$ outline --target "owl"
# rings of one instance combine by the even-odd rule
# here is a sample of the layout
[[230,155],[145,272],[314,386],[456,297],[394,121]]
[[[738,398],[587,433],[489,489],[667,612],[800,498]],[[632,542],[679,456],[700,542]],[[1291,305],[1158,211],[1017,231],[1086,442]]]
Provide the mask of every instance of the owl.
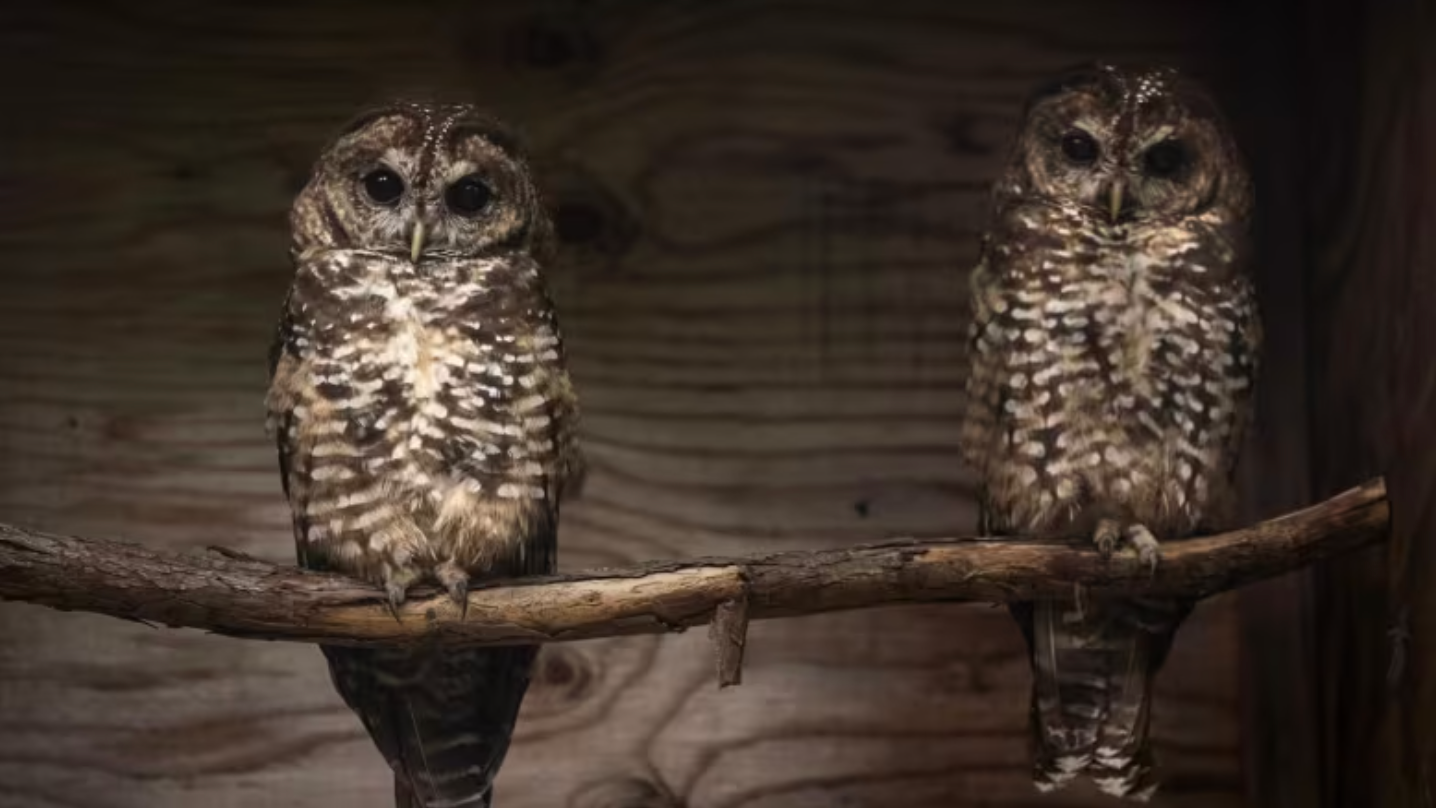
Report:
[[[577,443],[578,409],[544,275],[552,232],[529,170],[509,129],[468,105],[397,103],[357,117],[324,151],[290,210],[291,256],[295,269],[270,357],[269,422],[277,440],[283,488],[290,504],[301,566],[340,573],[382,586],[395,610],[414,584],[435,584],[463,605],[472,581],[553,572],[560,501],[577,491],[584,467]],[[489,806],[495,774],[503,762],[537,651],[535,646],[457,649],[431,644],[403,649],[323,647],[334,685],[393,770],[398,808]]]
[[[1089,536],[1103,554],[1135,554],[1144,564],[1159,564],[1160,544],[1226,527],[1232,515],[1235,463],[1251,413],[1261,330],[1248,263],[1252,184],[1218,107],[1200,86],[1172,69],[1102,64],[1073,69],[1031,95],[1006,170],[994,187],[989,225],[971,282],[972,322],[966,404],[959,441],[966,461],[980,473],[981,531],[994,537],[1060,533]],[[1011,608],[1028,642],[1034,682],[1030,710],[1036,786],[1048,792],[1083,774],[1108,794],[1144,802],[1158,788],[1148,736],[1153,681],[1191,604],[1154,599],[1098,599],[1075,591],[1071,600],[1013,604]]]

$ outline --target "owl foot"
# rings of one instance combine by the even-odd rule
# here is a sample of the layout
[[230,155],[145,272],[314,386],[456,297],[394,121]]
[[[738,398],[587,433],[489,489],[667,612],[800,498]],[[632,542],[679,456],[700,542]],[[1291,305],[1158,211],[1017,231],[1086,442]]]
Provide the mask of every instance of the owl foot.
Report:
[[466,618],[469,603],[468,598],[469,587],[467,578],[466,578],[455,583],[449,587],[449,593],[452,598],[460,608],[460,618],[462,622]]
[[1126,533],[1126,540],[1136,551],[1141,562],[1148,566],[1152,575],[1156,572],[1160,559],[1161,553],[1158,541],[1147,527],[1139,523],[1128,526]]
[[440,583],[448,592],[451,598],[460,609],[461,613],[461,620],[466,618],[468,609],[469,577],[468,573],[451,561],[446,561],[438,566],[435,570],[435,574]]
[[1109,519],[1100,519],[1093,534],[1093,540],[1103,558],[1108,558],[1114,553],[1121,541],[1122,535],[1121,525],[1116,521]]
[[401,622],[399,611],[406,599],[406,589],[403,584],[391,579],[385,583],[386,597],[384,605],[396,622]]
[[386,607],[397,622],[401,620],[399,610],[406,600],[407,588],[415,582],[416,576],[411,572],[400,570],[386,570],[384,576],[384,588],[387,596]]
[[1139,523],[1130,524],[1124,528],[1120,522],[1110,519],[1100,519],[1093,533],[1093,541],[1102,557],[1110,558],[1121,544],[1128,544],[1135,550],[1140,561],[1149,567],[1153,574],[1159,565],[1161,553],[1158,541],[1148,528]]

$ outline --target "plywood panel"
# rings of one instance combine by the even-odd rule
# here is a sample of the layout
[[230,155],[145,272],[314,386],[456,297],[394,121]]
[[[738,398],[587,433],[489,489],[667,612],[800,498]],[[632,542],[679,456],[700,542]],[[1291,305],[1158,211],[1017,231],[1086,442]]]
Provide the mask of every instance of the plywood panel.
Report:
[[[1304,209],[1309,199],[1310,156],[1304,148],[1315,126],[1307,94],[1320,91],[1307,68],[1302,32],[1320,12],[1305,0],[1274,0],[1257,5],[1233,3],[1233,24],[1225,29],[1227,61],[1234,69],[1228,109],[1249,162],[1257,191],[1254,268],[1264,327],[1263,362],[1256,400],[1257,417],[1241,467],[1244,519],[1252,520],[1298,509],[1312,502],[1308,441],[1312,433],[1308,415],[1307,287],[1309,270],[1309,233]],[[1271,808],[1313,808],[1319,801],[1320,740],[1310,570],[1302,570],[1240,591],[1244,770],[1250,804]]]
[[1436,547],[1432,541],[1436,518],[1436,320],[1436,116],[1436,2],[1402,4],[1323,3],[1323,21],[1309,33],[1308,56],[1320,136],[1314,139],[1312,185],[1306,210],[1313,235],[1311,299],[1312,342],[1313,486],[1319,495],[1365,475],[1386,474],[1394,512],[1391,546],[1320,570],[1317,615],[1324,749],[1322,805],[1334,808],[1428,806],[1436,800]]
[[[977,219],[1025,90],[1044,73],[1091,56],[1165,59],[1202,68],[1215,61],[1203,11],[1124,0],[955,3],[638,2],[309,5],[62,2],[8,12],[7,50],[45,80],[18,87],[10,111],[7,257],[0,289],[0,518],[61,530],[123,536],[173,550],[220,543],[275,561],[291,559],[287,519],[262,421],[263,357],[288,275],[282,214],[321,142],[363,102],[403,89],[453,90],[482,100],[526,127],[568,240],[553,282],[587,416],[584,436],[595,466],[584,500],[566,512],[560,540],[565,569],[698,554],[824,547],[900,534],[949,534],[972,529],[971,481],[954,452],[966,273],[975,256]],[[498,790],[504,806],[795,808],[799,806],[1004,806],[1097,804],[1087,790],[1040,802],[1025,778],[1026,671],[1020,638],[1001,609],[956,607],[895,609],[757,625],[743,687],[718,692],[702,637],[636,638],[548,648]],[[314,649],[211,638],[4,603],[0,616],[0,806],[386,805],[389,774],[333,692]],[[1161,806],[1240,805],[1235,599],[1203,605],[1184,632],[1161,683],[1155,734],[1172,776]]]

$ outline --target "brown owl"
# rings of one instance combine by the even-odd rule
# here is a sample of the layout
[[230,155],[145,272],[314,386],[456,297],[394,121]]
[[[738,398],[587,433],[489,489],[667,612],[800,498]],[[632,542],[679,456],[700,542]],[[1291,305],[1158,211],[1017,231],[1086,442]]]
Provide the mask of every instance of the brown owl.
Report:
[[[1214,530],[1231,518],[1236,457],[1251,413],[1260,337],[1259,316],[1247,264],[1252,185],[1226,124],[1206,91],[1171,69],[1095,65],[1065,73],[1030,97],[1005,175],[995,186],[990,226],[972,282],[971,363],[961,441],[966,460],[981,472],[983,533],[1014,536],[1055,532],[1089,535],[1104,554],[1126,545],[1148,563],[1158,564],[1158,543]],[[1106,793],[1145,801],[1157,788],[1148,738],[1152,683],[1191,604],[1150,600],[1075,600],[1012,605],[1030,648],[1034,680],[1031,711],[1036,785],[1047,792],[1085,773]]]
[[[292,257],[296,269],[271,355],[270,422],[277,438],[284,491],[290,500],[300,564],[342,573],[383,585],[396,608],[412,584],[430,580],[464,604],[471,579],[553,572],[560,498],[581,479],[576,400],[565,368],[560,335],[542,273],[551,229],[516,141],[499,123],[468,106],[400,103],[362,115],[327,148],[291,209]],[[415,649],[324,648],[335,687],[360,718],[394,773],[399,808],[487,806],[527,687],[536,646],[457,650],[429,644]]]

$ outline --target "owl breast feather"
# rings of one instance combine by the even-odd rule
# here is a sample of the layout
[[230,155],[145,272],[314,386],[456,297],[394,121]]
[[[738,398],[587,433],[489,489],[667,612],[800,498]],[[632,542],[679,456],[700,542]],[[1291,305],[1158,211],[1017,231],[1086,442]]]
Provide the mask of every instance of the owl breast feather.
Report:
[[964,441],[984,468],[988,497],[1003,505],[1011,527],[1052,530],[1106,516],[1143,522],[1169,534],[1189,534],[1229,497],[1231,465],[1254,371],[1254,344],[1245,325],[1255,316],[1246,282],[1199,283],[1202,268],[1182,259],[1192,248],[1176,241],[1159,250],[1073,238],[1057,244],[1042,241],[1027,249],[993,250],[975,280],[974,356]]
[[387,577],[386,569],[425,559],[473,568],[548,522],[549,477],[555,464],[555,431],[546,394],[559,367],[557,335],[541,294],[526,295],[526,281],[536,285],[536,269],[477,262],[411,262],[380,255],[333,252],[300,264],[290,304],[292,356],[276,373],[270,408],[280,411],[291,468],[291,498],[305,526],[303,541],[324,546],[338,565],[351,569],[376,566],[375,577]]
[[557,338],[547,321],[504,290],[512,280],[488,277],[504,270],[467,262],[418,267],[399,259],[347,261],[341,255],[313,268],[322,293],[310,306],[317,328],[309,366],[317,391],[336,416],[353,424],[369,468],[412,477],[420,488],[433,483],[430,476],[447,471],[474,483],[489,478],[507,493],[525,477],[542,473],[539,465],[551,441],[551,426],[545,411],[544,382],[557,357]]

